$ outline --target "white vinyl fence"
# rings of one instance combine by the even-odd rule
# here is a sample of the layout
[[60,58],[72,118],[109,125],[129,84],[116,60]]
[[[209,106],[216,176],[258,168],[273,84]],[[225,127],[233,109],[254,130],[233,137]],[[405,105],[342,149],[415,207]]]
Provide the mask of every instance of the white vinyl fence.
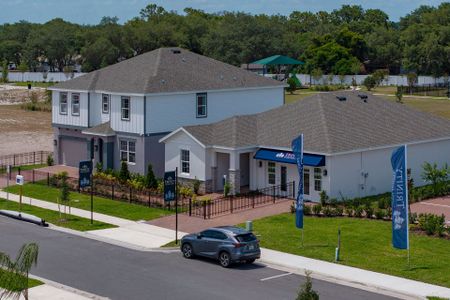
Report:
[[[338,84],[351,85],[353,77],[356,81],[357,85],[362,85],[363,80],[370,75],[347,75],[343,76],[335,75],[322,75],[320,79],[317,80],[313,78],[308,74],[296,74],[297,77],[303,85],[308,85],[310,84],[315,85]],[[408,86],[408,83],[406,75],[389,75],[380,85],[387,86]],[[417,85],[430,85],[447,83],[449,79],[445,77],[435,78],[431,76],[418,76],[418,80]],[[267,74],[265,76],[271,77],[277,75]]]
[[53,72],[14,72],[10,71],[8,74],[8,81],[13,82],[59,82],[66,81],[83,75],[87,73],[75,73]]

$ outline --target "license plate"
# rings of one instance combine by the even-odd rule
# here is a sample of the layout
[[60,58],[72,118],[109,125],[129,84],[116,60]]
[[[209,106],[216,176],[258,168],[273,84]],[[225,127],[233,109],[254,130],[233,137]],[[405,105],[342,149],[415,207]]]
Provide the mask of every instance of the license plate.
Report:
[[248,248],[250,250],[254,250],[255,246],[254,248],[254,245],[249,245]]

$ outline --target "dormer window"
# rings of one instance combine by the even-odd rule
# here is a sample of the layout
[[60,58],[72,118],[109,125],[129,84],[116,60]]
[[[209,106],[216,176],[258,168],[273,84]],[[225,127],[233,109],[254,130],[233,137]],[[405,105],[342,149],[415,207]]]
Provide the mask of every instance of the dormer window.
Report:
[[73,95],[72,93],[71,106],[71,111],[72,115],[77,116],[81,115],[80,114],[80,94],[76,93],[74,93]]
[[207,94],[205,93],[198,93],[196,96],[196,114],[197,118],[203,118],[207,117]]
[[121,119],[124,120],[129,121],[130,119],[130,97],[124,96],[122,96],[121,99]]
[[109,112],[110,95],[106,94],[102,94],[102,113],[104,114],[108,114]]
[[66,92],[61,92],[59,96],[59,104],[60,114],[67,114],[67,106],[68,96]]

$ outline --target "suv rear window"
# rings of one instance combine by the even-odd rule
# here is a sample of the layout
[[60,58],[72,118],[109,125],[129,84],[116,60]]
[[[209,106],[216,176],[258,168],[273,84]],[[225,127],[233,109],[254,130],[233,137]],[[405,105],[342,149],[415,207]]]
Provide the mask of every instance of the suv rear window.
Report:
[[256,236],[251,233],[247,233],[249,234],[245,234],[237,235],[235,238],[240,242],[250,242],[255,241],[257,240]]

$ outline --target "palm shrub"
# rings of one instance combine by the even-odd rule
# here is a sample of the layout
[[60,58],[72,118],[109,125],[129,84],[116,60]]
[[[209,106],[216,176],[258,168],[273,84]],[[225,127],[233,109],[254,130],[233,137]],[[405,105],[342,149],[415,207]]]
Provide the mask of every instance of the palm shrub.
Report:
[[423,166],[423,170],[422,177],[426,182],[430,183],[433,189],[434,196],[439,196],[447,192],[448,184],[449,169],[447,163],[440,169],[438,168],[436,163],[432,164],[425,162]]
[[304,215],[310,215],[312,214],[312,210],[310,205],[303,205],[303,211]]
[[334,207],[333,214],[335,216],[343,216],[343,213],[344,211],[342,207],[336,207],[335,209]]
[[333,209],[331,207],[327,206],[325,206],[324,208],[323,206],[322,212],[324,216],[329,217],[333,216]]
[[355,217],[360,218],[361,218],[364,211],[363,207],[361,206],[357,206],[354,211],[354,213]]
[[328,203],[329,197],[326,192],[325,190],[324,190],[320,192],[320,203],[322,206],[326,206]]
[[379,208],[374,211],[375,217],[377,219],[384,219],[385,215],[385,211],[382,209]]
[[29,273],[33,265],[36,266],[38,258],[39,248],[36,243],[29,243],[22,246],[15,261],[12,260],[7,254],[0,252],[0,268],[5,269],[7,272],[0,272],[0,282],[8,288],[1,290],[0,288],[0,299],[7,298],[13,298],[18,299],[22,295],[27,300],[29,299],[28,294],[28,287]]
[[344,210],[345,214],[349,217],[353,217],[354,215],[354,211],[352,207],[346,207]]

